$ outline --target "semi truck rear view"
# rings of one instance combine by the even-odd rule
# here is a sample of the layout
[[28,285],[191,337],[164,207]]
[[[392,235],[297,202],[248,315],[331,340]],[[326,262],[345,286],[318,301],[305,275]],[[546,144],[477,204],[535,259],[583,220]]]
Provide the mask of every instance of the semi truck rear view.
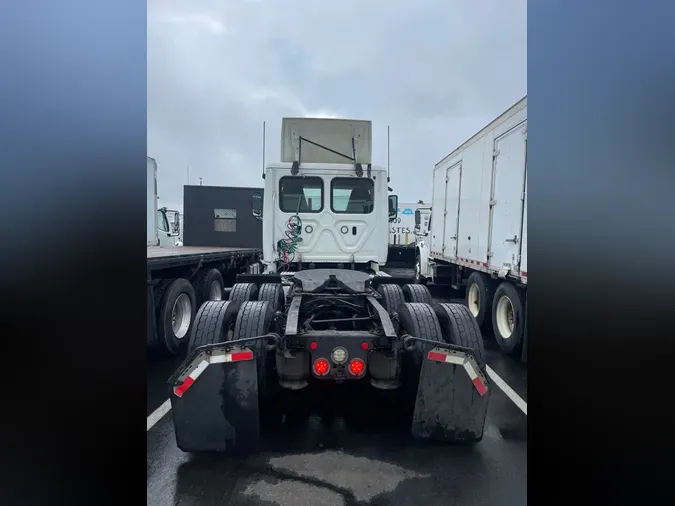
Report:
[[[421,282],[430,281],[437,285],[448,285],[456,289],[466,287],[465,303],[482,328],[493,329],[498,345],[507,354],[519,354],[525,351],[527,282],[527,97],[525,97],[436,164],[433,171],[433,196],[429,232],[423,235],[417,246],[416,277]],[[422,219],[420,213],[416,213],[416,224]]]
[[252,195],[251,213],[263,221],[263,274],[240,275],[227,300],[209,300],[200,306],[188,343],[188,355],[168,383],[177,446],[186,452],[256,452],[263,432],[283,423],[292,405],[315,406],[314,400],[328,398],[335,390],[356,389],[354,394],[392,401],[398,413],[391,421],[406,420],[413,438],[443,442],[477,443],[482,440],[491,388],[486,372],[482,338],[476,320],[462,304],[434,304],[427,288],[408,279],[388,276],[380,270],[387,260],[388,228],[397,215],[397,196],[389,195],[387,169],[371,163],[371,123],[367,121],[283,118],[281,160],[264,167],[264,195]]

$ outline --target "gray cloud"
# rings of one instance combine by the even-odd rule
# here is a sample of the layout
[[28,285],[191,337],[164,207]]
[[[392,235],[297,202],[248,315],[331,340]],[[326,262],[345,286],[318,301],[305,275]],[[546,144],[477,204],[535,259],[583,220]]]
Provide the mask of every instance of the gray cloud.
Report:
[[373,162],[386,165],[386,127],[391,126],[392,185],[403,202],[431,198],[431,170],[437,161],[526,94],[526,0],[418,0],[410,3],[399,0],[219,0],[148,0],[148,154],[158,160],[161,205],[182,209],[182,185],[186,183],[189,165],[192,185],[202,176],[204,185],[260,186],[262,121],[267,121],[267,162],[278,158],[281,118],[285,116],[332,115],[373,121]]

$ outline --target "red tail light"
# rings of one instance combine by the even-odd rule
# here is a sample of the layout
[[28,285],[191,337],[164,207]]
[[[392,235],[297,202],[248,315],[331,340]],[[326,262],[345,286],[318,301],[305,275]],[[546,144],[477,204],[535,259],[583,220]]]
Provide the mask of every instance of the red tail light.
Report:
[[327,359],[321,358],[315,360],[313,364],[313,369],[316,375],[320,376],[324,376],[328,373],[330,369],[330,365]]
[[369,346],[368,342],[365,342],[365,341],[361,343],[361,349],[366,350],[368,350]]
[[318,349],[318,343],[315,341],[314,341],[310,343],[310,348],[311,350],[315,350]]
[[356,376],[360,376],[365,373],[365,363],[362,359],[354,358],[349,363],[349,370],[352,375]]

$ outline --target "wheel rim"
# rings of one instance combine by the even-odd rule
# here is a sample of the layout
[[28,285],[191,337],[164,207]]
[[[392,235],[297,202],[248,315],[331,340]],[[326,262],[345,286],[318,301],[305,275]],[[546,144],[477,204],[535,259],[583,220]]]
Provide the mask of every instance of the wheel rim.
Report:
[[174,334],[177,339],[182,339],[187,333],[191,319],[191,302],[189,296],[183,292],[175,301],[172,310],[172,329]]
[[222,300],[223,296],[223,291],[220,282],[216,280],[211,284],[210,291],[210,300],[214,301],[218,301]]
[[507,296],[502,296],[497,303],[496,314],[496,321],[499,332],[502,338],[509,339],[513,334],[515,325],[514,314],[514,310],[512,302]]
[[478,285],[474,283],[469,287],[468,296],[468,306],[473,316],[476,317],[478,316],[480,309],[480,291]]

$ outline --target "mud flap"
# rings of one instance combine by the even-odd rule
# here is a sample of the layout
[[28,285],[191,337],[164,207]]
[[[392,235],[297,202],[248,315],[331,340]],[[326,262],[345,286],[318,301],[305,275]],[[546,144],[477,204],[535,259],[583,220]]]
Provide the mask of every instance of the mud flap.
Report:
[[489,394],[487,378],[481,371],[472,355],[466,352],[437,347],[425,353],[421,369],[414,410],[411,431],[413,438],[442,442],[468,443],[481,441],[487,412]]
[[206,452],[215,451],[241,454],[258,450],[260,437],[257,368],[254,352],[250,348],[222,343],[200,347],[193,352],[169,380],[170,395],[177,446],[185,452]]

